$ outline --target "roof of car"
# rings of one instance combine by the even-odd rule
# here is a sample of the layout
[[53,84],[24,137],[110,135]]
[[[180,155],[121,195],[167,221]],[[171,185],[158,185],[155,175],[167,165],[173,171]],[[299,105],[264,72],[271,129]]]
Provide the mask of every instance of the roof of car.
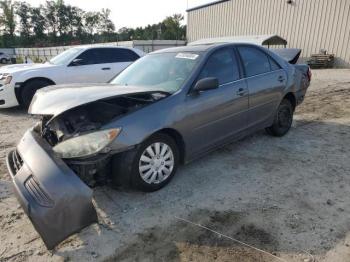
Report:
[[238,44],[242,44],[256,46],[260,46],[254,43],[247,42],[241,41],[243,42],[230,42],[214,43],[191,45],[176,47],[168,48],[155,51],[150,54],[164,53],[168,53],[185,52],[206,52],[218,47],[222,46],[226,46]]
[[225,45],[234,44],[246,44],[262,46],[279,45],[286,45],[287,41],[283,38],[278,35],[255,35],[241,36],[223,37],[215,38],[203,39],[188,43],[187,46],[176,47],[164,49],[153,52],[154,53],[177,52],[204,52],[216,47]]
[[152,52],[153,54],[158,53],[162,53],[181,52],[204,52],[216,47],[217,46],[225,45],[227,43],[221,43],[219,44],[202,45],[190,46],[185,46],[175,47],[163,49],[156,51]]
[[80,45],[78,46],[72,46],[72,48],[91,49],[89,48],[116,48],[129,49],[133,49],[132,47],[124,46],[108,45]]
[[287,40],[278,35],[274,34],[271,34],[267,35],[250,35],[236,36],[220,37],[214,38],[202,39],[188,43],[188,45],[194,46],[199,45],[207,44],[222,43],[249,43],[259,45],[287,45]]

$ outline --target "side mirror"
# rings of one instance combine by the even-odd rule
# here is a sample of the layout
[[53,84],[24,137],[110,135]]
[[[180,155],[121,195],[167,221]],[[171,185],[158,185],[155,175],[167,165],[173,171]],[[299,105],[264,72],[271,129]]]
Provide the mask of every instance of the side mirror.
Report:
[[194,89],[194,91],[198,91],[197,92],[209,90],[215,89],[219,87],[219,82],[217,78],[213,77],[208,77],[206,78],[201,79],[195,84]]
[[71,66],[78,66],[82,65],[82,63],[83,59],[75,59],[68,65]]

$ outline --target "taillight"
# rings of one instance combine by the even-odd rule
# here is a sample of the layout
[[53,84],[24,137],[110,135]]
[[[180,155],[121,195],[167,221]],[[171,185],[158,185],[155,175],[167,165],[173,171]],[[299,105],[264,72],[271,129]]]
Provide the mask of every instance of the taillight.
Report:
[[309,66],[307,74],[309,82],[310,82],[312,77],[312,73],[310,68]]

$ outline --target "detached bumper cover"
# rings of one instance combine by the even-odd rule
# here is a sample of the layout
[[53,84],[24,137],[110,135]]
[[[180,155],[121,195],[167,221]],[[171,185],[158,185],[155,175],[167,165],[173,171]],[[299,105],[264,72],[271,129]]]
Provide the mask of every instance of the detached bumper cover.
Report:
[[16,150],[9,153],[7,157],[7,166],[13,181],[16,195],[21,205],[33,224],[35,228],[42,238],[48,249],[52,249],[59,243],[72,234],[97,221],[97,215],[92,202],[92,190],[76,176],[72,170],[60,159],[55,157],[51,148],[44,140],[33,131],[29,129],[20,142]]

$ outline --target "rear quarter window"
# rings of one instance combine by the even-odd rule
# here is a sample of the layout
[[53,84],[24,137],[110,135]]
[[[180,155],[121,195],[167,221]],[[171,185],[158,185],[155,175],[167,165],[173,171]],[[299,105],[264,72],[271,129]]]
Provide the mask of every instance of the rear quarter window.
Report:
[[271,69],[271,71],[275,71],[281,69],[281,67],[276,63],[278,62],[275,62],[270,56],[269,58]]

